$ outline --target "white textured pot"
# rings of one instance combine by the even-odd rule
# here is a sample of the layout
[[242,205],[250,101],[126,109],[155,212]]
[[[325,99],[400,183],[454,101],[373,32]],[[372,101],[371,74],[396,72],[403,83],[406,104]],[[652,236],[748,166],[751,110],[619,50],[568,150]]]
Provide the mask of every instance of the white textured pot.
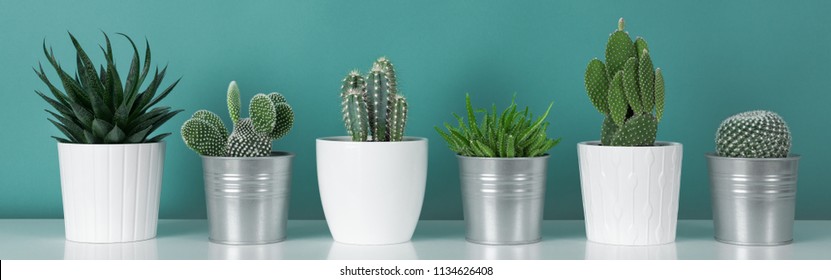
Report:
[[426,183],[427,167],[427,138],[406,137],[401,142],[352,142],[350,137],[327,137],[316,139],[317,172],[320,194],[326,220],[335,241],[348,244],[375,245],[402,243],[410,240],[417,224],[422,206]]
[[156,236],[161,182],[165,150],[165,142],[135,144],[76,144],[58,143],[59,160],[65,224],[66,230],[66,239],[77,242],[100,243],[128,242],[150,239]]
[[618,245],[656,245],[675,242],[682,157],[682,144],[672,142],[656,142],[656,146],[638,147],[624,147],[602,146],[596,141],[578,143],[578,153],[587,239],[594,242]]

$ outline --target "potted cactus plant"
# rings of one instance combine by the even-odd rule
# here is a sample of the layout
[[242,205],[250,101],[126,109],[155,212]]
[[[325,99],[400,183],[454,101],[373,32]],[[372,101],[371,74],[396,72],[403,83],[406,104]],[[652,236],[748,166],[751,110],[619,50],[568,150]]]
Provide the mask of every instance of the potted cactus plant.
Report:
[[792,242],[792,232],[794,220],[799,155],[790,154],[791,136],[787,123],[777,114],[769,111],[757,110],[736,114],[724,120],[718,128],[716,136],[716,152],[707,154],[709,167],[710,185],[715,231],[715,239],[721,242],[742,245],[780,245]]
[[[151,134],[180,111],[165,107],[154,107],[172,91],[178,80],[159,92],[167,68],[150,73],[150,48],[147,44],[143,66],[137,48],[128,36],[121,34],[131,43],[134,52],[129,72],[123,82],[117,70],[109,37],[104,33],[106,44],[102,49],[106,63],[97,68],[71,32],[70,38],[76,50],[77,72],[71,76],[58,62],[52,51],[44,44],[43,49],[48,61],[57,73],[63,89],[56,88],[40,65],[35,71],[51,92],[51,97],[37,90],[37,94],[51,105],[56,111],[46,110],[54,119],[48,118],[62,133],[63,137],[52,136],[57,140],[64,214],[66,239],[71,241],[93,243],[110,243],[146,240],[156,236],[160,193],[166,144],[162,140],[171,133]],[[142,86],[145,81],[150,81],[148,85]]]
[[620,18],[617,29],[610,36],[606,46],[605,63],[596,58],[592,59],[585,72],[585,85],[591,102],[597,110],[606,116],[602,125],[601,140],[578,143],[578,153],[587,238],[594,242],[621,245],[655,245],[673,242],[675,238],[683,145],[679,143],[656,141],[657,128],[664,112],[664,79],[660,68],[654,69],[646,41],[639,36],[634,42],[624,28],[624,20]]
[[343,118],[348,136],[317,138],[316,143],[317,169],[320,194],[326,220],[333,237],[338,242],[350,244],[373,245],[402,243],[411,239],[420,215],[425,189],[427,169],[427,138],[404,136],[408,106],[405,98],[398,92],[395,71],[391,62],[383,57],[376,60],[365,78],[356,71],[351,72],[344,78],[341,94]]
[[229,134],[224,123],[218,115],[206,110],[198,110],[181,128],[182,137],[187,146],[202,157],[205,192],[209,225],[209,238],[212,242],[239,245],[275,243],[285,239],[290,189],[292,152],[272,151],[272,141],[282,138],[292,129],[295,114],[283,95],[278,93],[258,94],[251,99],[249,106],[249,118],[240,118],[241,100],[237,82],[231,81],[227,93],[228,109],[234,130]]
[[518,111],[514,102],[499,115],[494,105],[491,113],[485,112],[481,122],[478,122],[468,94],[466,98],[467,121],[454,113],[459,123],[457,128],[445,123],[447,133],[436,127],[437,131],[457,155],[459,164],[467,240],[475,243],[495,245],[511,245],[533,243],[541,240],[541,226],[545,195],[548,156],[547,151],[559,143],[559,139],[551,139],[546,136],[549,123],[544,121],[552,106],[540,117],[534,120],[527,106],[524,111]]

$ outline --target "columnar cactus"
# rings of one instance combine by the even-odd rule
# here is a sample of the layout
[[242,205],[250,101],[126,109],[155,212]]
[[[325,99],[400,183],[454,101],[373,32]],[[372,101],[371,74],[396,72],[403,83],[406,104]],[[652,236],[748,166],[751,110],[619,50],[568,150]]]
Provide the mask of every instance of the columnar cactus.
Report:
[[240,118],[240,93],[236,82],[232,81],[229,86],[227,96],[229,113],[233,124],[233,132],[229,135],[227,129],[219,116],[207,110],[199,110],[187,121],[183,125],[181,130],[183,139],[188,147],[201,155],[210,156],[239,157],[261,157],[271,155],[272,141],[282,138],[289,132],[293,124],[294,118],[293,110],[280,93],[262,94],[257,94],[251,100],[249,107],[250,118]]
[[791,137],[789,129],[786,123],[778,114],[768,111],[756,110],[736,114],[724,120],[718,128],[716,138],[717,155],[725,157],[756,158],[782,158],[788,156],[791,145]]
[[367,77],[362,77],[357,70],[351,71],[343,81],[341,89],[343,119],[347,130],[353,141],[402,141],[407,117],[407,105],[406,98],[398,94],[396,77],[393,65],[388,59],[382,57],[375,61]]
[[638,36],[633,43],[628,33],[624,29],[624,21],[622,17],[618,24],[618,29],[611,34],[607,43],[605,55],[605,63],[596,58],[592,59],[587,67],[585,75],[585,84],[588,95],[592,103],[599,112],[606,115],[601,131],[601,144],[611,146],[649,146],[654,145],[657,132],[657,126],[663,115],[664,107],[664,79],[660,68],[654,70],[646,41]]

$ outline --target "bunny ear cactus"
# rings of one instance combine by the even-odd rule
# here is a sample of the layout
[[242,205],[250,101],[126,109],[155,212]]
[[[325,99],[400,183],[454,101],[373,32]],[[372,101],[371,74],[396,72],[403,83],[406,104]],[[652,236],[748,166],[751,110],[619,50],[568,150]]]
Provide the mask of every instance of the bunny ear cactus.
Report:
[[728,157],[755,158],[787,158],[791,147],[791,135],[787,124],[778,114],[768,111],[756,110],[736,114],[724,120],[717,130],[716,143],[717,152],[719,156]]
[[362,77],[357,70],[353,70],[344,78],[341,92],[343,120],[346,128],[353,141],[402,141],[407,118],[408,106],[405,97],[398,94],[396,74],[392,63],[384,56],[375,61],[367,77]]
[[664,79],[660,68],[654,70],[647,43],[643,38],[639,37],[633,42],[630,36],[624,29],[624,21],[621,17],[618,24],[618,29],[611,34],[607,43],[605,53],[606,63],[596,58],[590,60],[585,73],[585,86],[590,100],[596,109],[606,116],[601,129],[601,144],[608,146],[653,146],[656,138],[658,123],[663,116],[664,104]]
[[271,154],[273,140],[280,139],[288,133],[293,125],[294,119],[293,110],[284,97],[278,93],[264,94],[257,94],[251,100],[249,106],[250,118],[240,118],[240,93],[236,82],[232,81],[229,86],[227,96],[229,114],[233,124],[233,131],[229,134],[224,124],[218,115],[205,110],[198,111],[187,121],[183,125],[181,130],[183,139],[188,147],[201,155],[208,156],[237,157],[263,157]]

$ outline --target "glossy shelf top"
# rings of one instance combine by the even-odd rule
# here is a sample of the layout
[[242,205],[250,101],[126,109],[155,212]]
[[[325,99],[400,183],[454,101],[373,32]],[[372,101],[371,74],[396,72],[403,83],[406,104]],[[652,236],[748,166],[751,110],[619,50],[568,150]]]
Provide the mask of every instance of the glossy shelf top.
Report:
[[586,241],[583,221],[543,221],[543,242],[528,245],[510,246],[494,246],[480,245],[464,241],[464,221],[420,221],[411,242],[384,246],[356,246],[334,242],[324,220],[292,220],[288,222],[288,239],[283,242],[265,245],[238,246],[216,244],[208,241],[207,220],[159,220],[157,238],[141,242],[110,244],[90,244],[65,241],[63,220],[54,219],[28,220],[0,219],[0,259],[230,259],[371,260],[402,259],[412,260],[525,259],[607,260],[622,259],[648,260],[703,259],[831,259],[831,221],[797,221],[794,228],[794,243],[781,246],[739,246],[720,243],[714,240],[712,220],[680,220],[678,225],[676,242],[667,245],[638,247],[604,245]]

